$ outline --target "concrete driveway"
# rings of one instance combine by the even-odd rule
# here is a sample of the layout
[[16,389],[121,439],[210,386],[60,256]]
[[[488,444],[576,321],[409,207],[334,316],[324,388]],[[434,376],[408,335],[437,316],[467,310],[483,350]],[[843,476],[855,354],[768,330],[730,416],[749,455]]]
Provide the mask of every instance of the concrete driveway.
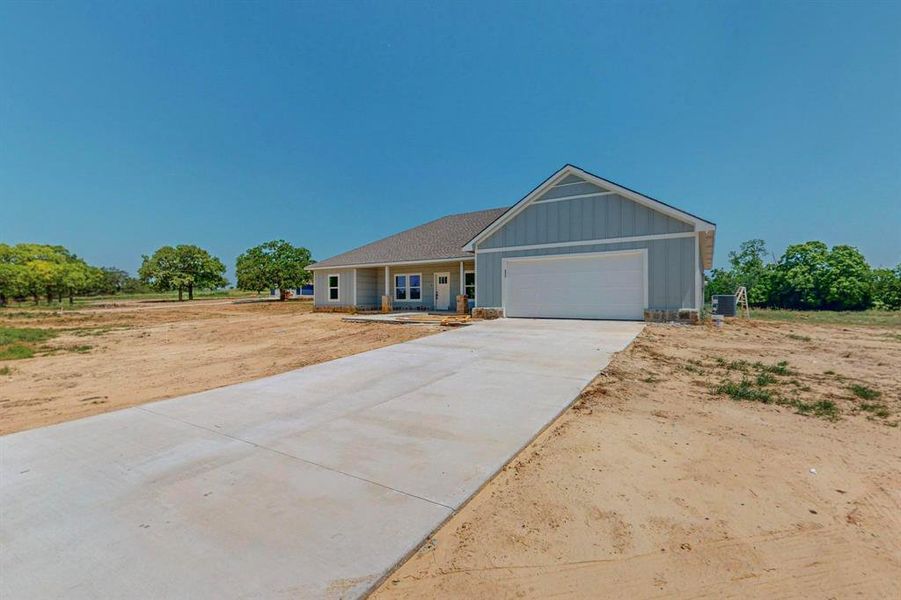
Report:
[[572,401],[616,351],[623,349],[641,331],[642,323],[510,319],[491,321],[262,379],[0,438],[0,597],[9,600],[24,598],[199,598],[354,597],[363,594],[450,515]]

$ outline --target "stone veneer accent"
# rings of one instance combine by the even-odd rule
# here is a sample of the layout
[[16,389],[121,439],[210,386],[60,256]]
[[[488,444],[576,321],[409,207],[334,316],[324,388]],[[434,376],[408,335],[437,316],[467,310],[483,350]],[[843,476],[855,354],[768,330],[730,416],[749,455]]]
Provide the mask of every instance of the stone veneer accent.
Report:
[[644,312],[644,320],[647,322],[675,322],[689,324],[698,324],[700,321],[700,315],[698,310],[692,309],[682,309],[664,310],[646,309]]
[[484,319],[488,320],[495,319],[503,317],[503,309],[497,308],[474,308],[472,312],[472,317],[478,319]]

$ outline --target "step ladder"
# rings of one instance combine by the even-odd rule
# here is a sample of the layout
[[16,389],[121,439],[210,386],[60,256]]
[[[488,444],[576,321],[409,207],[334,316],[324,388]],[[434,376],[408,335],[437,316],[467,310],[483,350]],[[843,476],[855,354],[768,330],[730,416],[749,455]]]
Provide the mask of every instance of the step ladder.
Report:
[[743,311],[745,318],[750,319],[750,312],[747,297],[746,286],[740,286],[735,293],[736,299],[736,307],[740,315]]

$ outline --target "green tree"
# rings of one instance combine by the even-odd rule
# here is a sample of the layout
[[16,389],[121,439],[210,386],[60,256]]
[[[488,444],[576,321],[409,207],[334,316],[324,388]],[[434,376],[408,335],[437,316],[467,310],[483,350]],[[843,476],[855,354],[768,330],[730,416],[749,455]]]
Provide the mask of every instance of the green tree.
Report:
[[305,269],[311,262],[311,252],[303,247],[296,247],[283,240],[274,240],[249,249],[237,258],[236,265],[237,287],[244,290],[260,291],[271,288],[279,288],[281,292],[280,298],[284,300],[288,289],[298,287],[310,281],[310,273]]
[[195,245],[178,245],[176,249],[178,263],[184,278],[189,300],[193,300],[194,289],[214,289],[225,286],[229,283],[224,276],[226,268],[223,262],[218,258],[213,256],[203,249]]
[[28,291],[27,285],[26,270],[20,256],[15,247],[5,244],[0,244],[0,306],[5,306],[10,298],[17,298],[25,295]]
[[138,273],[142,281],[158,291],[178,290],[179,301],[183,300],[183,291],[188,290],[189,300],[193,298],[194,289],[214,289],[228,284],[224,276],[225,267],[221,260],[211,255],[205,250],[194,245],[180,245],[175,247],[169,246],[161,247],[150,256],[143,256],[143,261]]
[[826,257],[825,265],[820,284],[820,292],[823,302],[822,308],[833,310],[864,310],[870,306],[872,298],[872,274],[871,269],[864,257],[856,248],[846,245],[838,245],[833,247]]
[[749,303],[753,305],[765,305],[769,301],[771,294],[771,268],[764,262],[767,252],[765,242],[761,239],[752,239],[742,243],[737,251],[730,251],[729,258],[735,286],[731,294],[740,286],[744,286],[747,290]]
[[713,269],[710,274],[706,279],[705,292],[705,301],[710,302],[713,295],[730,294],[734,294],[739,285],[733,272],[731,269]]
[[802,309],[820,309],[823,304],[824,277],[827,270],[828,247],[821,241],[811,241],[806,243],[790,245],[774,267],[772,281],[772,295],[775,304],[783,308]]
[[141,293],[149,291],[148,286],[143,283],[139,278],[132,277],[127,271],[112,267],[100,267],[100,276],[92,290],[93,293],[104,294],[133,293]]
[[887,268],[877,268],[872,271],[872,297],[874,307],[882,309],[895,310],[901,309],[901,263],[893,269]]
[[115,294],[123,291],[131,276],[126,271],[112,267],[100,267],[100,280],[94,291],[101,294]]

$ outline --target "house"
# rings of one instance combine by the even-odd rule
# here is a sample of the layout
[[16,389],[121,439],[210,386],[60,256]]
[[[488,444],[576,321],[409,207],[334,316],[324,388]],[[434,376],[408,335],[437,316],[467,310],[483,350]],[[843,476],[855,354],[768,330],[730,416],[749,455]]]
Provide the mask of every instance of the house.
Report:
[[[303,286],[287,289],[287,298],[313,298],[313,284],[304,284]],[[280,297],[282,291],[278,288],[270,288],[270,296],[275,297]]]
[[465,294],[484,313],[493,312],[508,317],[643,319],[647,311],[699,310],[703,301],[703,271],[712,267],[716,224],[567,164],[512,206],[447,216],[311,265],[314,276],[314,306],[319,309],[378,309],[386,295],[395,310],[454,310],[457,294]]

